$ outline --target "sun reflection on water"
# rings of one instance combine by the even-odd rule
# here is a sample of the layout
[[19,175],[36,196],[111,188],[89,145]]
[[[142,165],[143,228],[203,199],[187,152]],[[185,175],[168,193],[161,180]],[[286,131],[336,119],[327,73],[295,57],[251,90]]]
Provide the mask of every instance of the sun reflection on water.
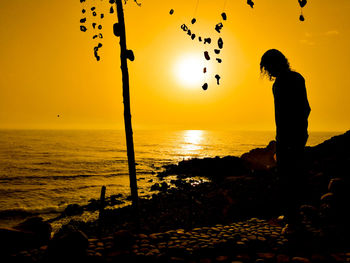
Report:
[[204,138],[204,131],[200,130],[185,130],[183,136],[184,142],[182,145],[182,153],[188,155],[192,156],[196,153],[203,149],[202,142]]

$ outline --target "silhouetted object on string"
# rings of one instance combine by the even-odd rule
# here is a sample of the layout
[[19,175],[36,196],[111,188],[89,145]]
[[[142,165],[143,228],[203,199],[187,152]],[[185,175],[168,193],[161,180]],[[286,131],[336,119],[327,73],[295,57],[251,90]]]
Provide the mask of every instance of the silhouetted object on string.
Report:
[[182,30],[186,32],[187,30],[188,32],[188,27],[184,24],[182,24],[181,27]]
[[204,44],[211,44],[211,38],[205,38],[204,40]]
[[304,20],[305,22],[305,19],[303,15],[302,8],[307,4],[307,0],[298,0],[299,4],[301,8],[301,13],[299,17],[299,20],[303,22]]
[[98,28],[100,31],[102,29],[102,25],[99,25]]
[[207,68],[205,67],[204,66],[203,71],[204,74],[207,73]]
[[171,14],[169,15],[173,15],[174,14],[174,10],[172,8],[169,13]]
[[222,63],[222,59],[218,58],[216,58],[216,59],[218,63]]
[[251,0],[247,0],[247,4],[250,5],[251,8],[255,7],[254,6],[254,2]]
[[195,34],[192,34],[191,37],[192,40],[194,40],[196,36]]
[[227,20],[227,16],[225,12],[224,11],[221,15],[223,20],[226,21]]
[[80,4],[81,3],[85,2],[85,0],[80,0]]
[[215,76],[215,77],[217,81],[217,85],[220,85],[220,82],[219,82],[221,78],[217,73]]
[[208,84],[206,82],[202,87],[203,90],[207,90],[208,88]]
[[57,115],[57,117],[60,117],[60,115]]
[[97,13],[95,11],[92,13],[94,17],[95,15],[96,17]]
[[99,33],[99,38],[102,39],[103,37],[102,33]]
[[302,8],[307,4],[307,0],[298,0],[300,7]]
[[92,6],[91,11],[93,11],[97,8],[93,7]]
[[98,62],[100,60],[100,56],[98,55],[98,51],[100,47],[101,49],[102,45],[100,42],[95,48],[94,46],[94,53],[95,57],[97,60]]
[[196,19],[194,17],[191,21],[192,24],[196,23]]
[[80,29],[82,32],[86,32],[87,30],[88,29],[84,26],[82,25],[81,24]]
[[112,5],[110,8],[110,14],[113,14],[114,13],[114,9]]
[[134,61],[135,59],[135,58],[134,54],[132,50],[127,50],[126,57],[127,55],[127,57],[130,61]]
[[93,39],[95,39],[99,36],[97,35],[95,35],[94,34]]
[[82,10],[83,15],[86,11],[85,9],[82,9]]
[[191,36],[192,35],[191,30],[188,30],[187,33],[187,35]]
[[219,38],[218,41],[218,46],[221,50],[223,47],[223,42],[222,38]]
[[198,37],[199,42],[202,42],[202,37]]
[[97,24],[96,23],[92,23],[93,30],[94,28],[95,30],[95,28]]
[[208,51],[205,51],[204,54],[204,56],[206,60],[210,60],[210,57]]
[[220,54],[220,49],[214,49],[215,54]]
[[221,33],[222,27],[223,29],[223,24],[222,23],[219,23],[215,26],[215,30],[219,33]]
[[102,19],[104,18],[104,14],[102,13],[100,16],[101,20]]
[[311,109],[308,102],[305,81],[302,75],[291,70],[290,65],[286,57],[279,51],[275,49],[271,49],[264,53],[261,59],[260,65],[260,69],[263,74],[267,75],[270,80],[275,80],[273,87],[274,104],[275,108],[276,138],[276,146],[277,166],[281,182],[282,198],[286,204],[287,208],[286,214],[288,223],[291,229],[296,227],[299,222],[297,211],[301,204],[302,196],[299,194],[304,192],[304,186],[306,183],[303,172],[303,159],[305,146],[308,138],[308,118]]
[[80,19],[80,23],[85,23],[86,22],[86,18],[82,18],[84,19]]

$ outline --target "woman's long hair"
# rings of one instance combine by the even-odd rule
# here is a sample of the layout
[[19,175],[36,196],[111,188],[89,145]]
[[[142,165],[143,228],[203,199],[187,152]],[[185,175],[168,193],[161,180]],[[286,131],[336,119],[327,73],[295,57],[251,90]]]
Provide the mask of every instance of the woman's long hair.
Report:
[[278,69],[279,72],[292,70],[290,69],[290,65],[288,61],[288,60],[279,50],[275,49],[271,49],[267,51],[266,51],[262,57],[261,59],[260,66],[260,70],[262,75],[266,75],[271,80],[275,77],[269,72],[269,68],[273,67],[274,69]]

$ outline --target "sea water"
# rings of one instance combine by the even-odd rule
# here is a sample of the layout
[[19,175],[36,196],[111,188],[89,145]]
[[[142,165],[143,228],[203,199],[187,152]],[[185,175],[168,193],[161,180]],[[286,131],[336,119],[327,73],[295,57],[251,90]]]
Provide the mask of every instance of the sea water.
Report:
[[[23,218],[23,213],[38,213],[44,216],[62,211],[69,204],[77,203],[83,205],[93,198],[98,199],[102,185],[107,187],[106,195],[121,194],[126,198],[130,193],[127,160],[125,137],[124,131],[120,130],[0,130],[0,227],[7,226],[16,222],[16,217]],[[274,137],[274,132],[228,131],[181,130],[176,131],[134,131],[135,156],[139,191],[140,196],[146,196],[150,194],[150,186],[157,181],[156,173],[160,171],[164,165],[178,162],[184,159],[233,155],[238,156],[254,148],[266,146]],[[310,133],[308,145],[316,145],[339,133],[333,132]]]

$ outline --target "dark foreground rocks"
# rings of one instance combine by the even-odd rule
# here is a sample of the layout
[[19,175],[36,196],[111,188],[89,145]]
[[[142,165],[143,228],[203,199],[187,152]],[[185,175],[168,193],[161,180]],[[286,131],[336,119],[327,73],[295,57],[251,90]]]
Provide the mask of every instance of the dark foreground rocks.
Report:
[[[31,250],[25,251],[13,257],[14,260],[29,260],[43,262],[72,262],[78,260],[82,262],[237,262],[247,263],[254,262],[346,262],[350,260],[350,249],[341,251],[332,251],[328,249],[327,244],[321,244],[324,240],[316,233],[311,233],[296,242],[281,234],[282,227],[274,221],[268,221],[254,218],[248,220],[224,225],[219,224],[212,226],[194,228],[190,230],[180,229],[171,230],[164,232],[145,234],[132,233],[126,230],[118,231],[101,237],[93,236],[87,239],[79,235],[64,239],[67,243],[66,245],[50,244],[48,248],[44,247],[39,250]],[[58,249],[56,253],[52,254],[52,248]]]
[[[14,253],[12,258],[43,262],[68,261],[67,258],[89,262],[244,262],[349,262],[350,234],[348,204],[350,197],[349,171],[350,155],[350,131],[343,135],[335,137],[315,147],[307,147],[306,152],[306,165],[304,186],[303,201],[300,211],[303,229],[298,235],[284,236],[281,232],[284,223],[277,223],[273,220],[285,212],[285,204],[281,198],[281,190],[278,177],[274,168],[274,143],[270,143],[268,147],[254,150],[240,157],[207,158],[183,161],[176,165],[169,166],[158,176],[177,175],[179,179],[172,181],[172,185],[165,183],[154,185],[153,190],[159,191],[149,199],[139,199],[139,228],[136,223],[132,208],[128,206],[118,209],[105,209],[97,221],[85,223],[73,221],[61,229],[48,244],[35,249],[28,248],[19,253]],[[183,181],[183,177],[204,176],[210,178],[210,182],[198,184],[194,181]],[[73,214],[82,212],[79,207],[71,206],[66,212]],[[89,204],[88,209],[100,208],[98,201]],[[300,194],[299,187],[294,194]]]
[[52,229],[49,223],[43,221],[42,217],[33,217],[28,219],[16,226],[12,228],[4,228],[0,229],[0,252],[3,254],[12,252],[20,249],[29,248],[39,247],[44,244],[48,243],[50,239]]

